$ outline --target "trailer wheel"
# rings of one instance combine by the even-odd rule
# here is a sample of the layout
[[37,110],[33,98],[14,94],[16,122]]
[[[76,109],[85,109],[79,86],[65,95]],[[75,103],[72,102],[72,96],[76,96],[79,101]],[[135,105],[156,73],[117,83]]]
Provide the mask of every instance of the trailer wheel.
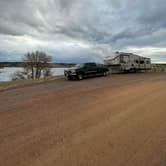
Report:
[[136,69],[134,68],[130,68],[129,72],[132,73],[136,73]]

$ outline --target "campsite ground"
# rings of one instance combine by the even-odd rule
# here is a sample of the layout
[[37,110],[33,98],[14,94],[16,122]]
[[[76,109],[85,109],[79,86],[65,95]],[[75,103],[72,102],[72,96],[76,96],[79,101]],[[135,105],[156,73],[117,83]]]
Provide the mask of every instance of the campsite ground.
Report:
[[107,77],[101,77],[83,80],[84,81],[69,81],[62,79],[46,83],[36,84],[28,86],[6,90],[0,92],[0,165],[5,166],[166,166],[166,74],[154,73],[147,73],[143,74],[111,75]]

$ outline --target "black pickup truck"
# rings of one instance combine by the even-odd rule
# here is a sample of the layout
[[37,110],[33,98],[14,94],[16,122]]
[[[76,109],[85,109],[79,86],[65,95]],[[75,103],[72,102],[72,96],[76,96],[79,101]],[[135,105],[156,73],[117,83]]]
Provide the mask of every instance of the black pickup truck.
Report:
[[70,80],[73,79],[77,79],[81,80],[86,77],[90,77],[100,75],[106,76],[109,70],[108,69],[108,68],[103,65],[101,65],[94,63],[81,63],[83,64],[78,64],[74,67],[64,71],[64,75]]

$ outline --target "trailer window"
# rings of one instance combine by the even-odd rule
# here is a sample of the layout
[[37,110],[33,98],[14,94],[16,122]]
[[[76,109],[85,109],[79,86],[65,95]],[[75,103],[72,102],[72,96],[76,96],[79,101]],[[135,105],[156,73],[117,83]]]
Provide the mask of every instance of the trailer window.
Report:
[[144,61],[142,60],[141,59],[140,64],[144,64]]
[[138,60],[134,61],[138,64]]

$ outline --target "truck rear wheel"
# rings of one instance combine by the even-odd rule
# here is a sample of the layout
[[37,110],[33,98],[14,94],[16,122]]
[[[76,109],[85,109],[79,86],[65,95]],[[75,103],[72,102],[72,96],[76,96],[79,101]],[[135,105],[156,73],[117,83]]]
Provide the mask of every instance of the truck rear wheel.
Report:
[[103,72],[103,76],[107,76],[109,74],[107,72]]

